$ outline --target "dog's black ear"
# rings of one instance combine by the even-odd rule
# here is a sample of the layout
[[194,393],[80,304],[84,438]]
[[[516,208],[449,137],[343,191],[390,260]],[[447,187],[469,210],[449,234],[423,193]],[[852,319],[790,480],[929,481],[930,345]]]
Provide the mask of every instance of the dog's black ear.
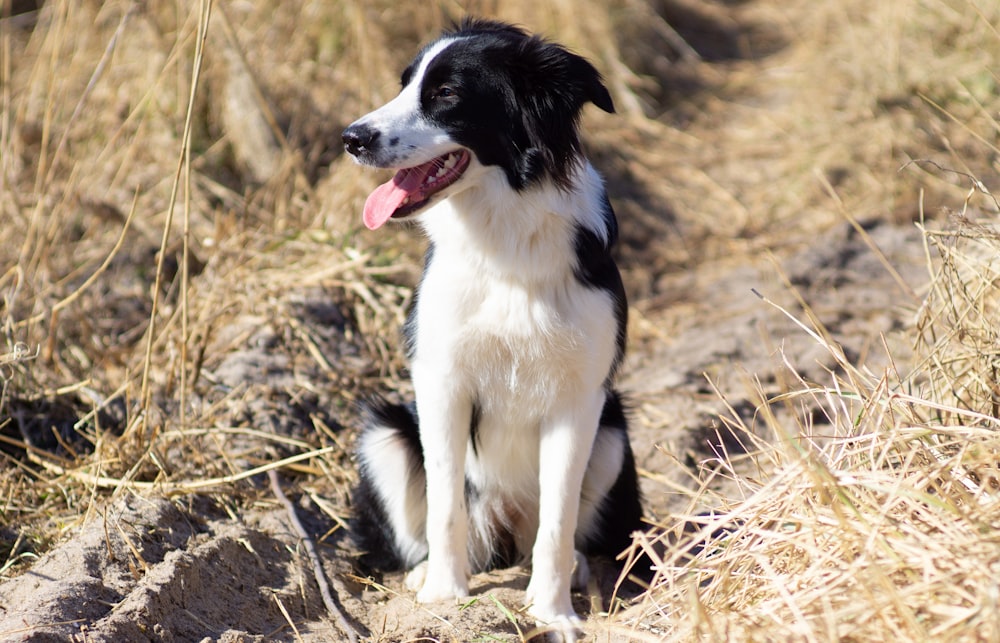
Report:
[[587,60],[574,54],[568,54],[570,58],[571,76],[578,80],[583,100],[582,102],[589,101],[607,113],[615,113],[615,108],[610,93],[604,84],[600,74],[594,66]]
[[513,74],[524,85],[528,95],[537,95],[541,103],[546,103],[562,110],[579,111],[585,103],[591,102],[608,113],[615,113],[614,104],[598,70],[585,58],[570,51],[561,45],[536,37],[530,37],[522,44],[517,57],[511,61]]

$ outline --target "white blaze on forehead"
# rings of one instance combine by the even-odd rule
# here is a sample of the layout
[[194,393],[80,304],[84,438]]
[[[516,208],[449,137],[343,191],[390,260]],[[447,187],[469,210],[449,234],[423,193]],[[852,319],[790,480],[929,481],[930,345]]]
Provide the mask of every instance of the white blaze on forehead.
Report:
[[418,122],[422,120],[420,106],[420,98],[423,78],[431,61],[459,38],[444,38],[430,46],[424,53],[410,77],[409,82],[394,99],[382,107],[362,118],[357,122],[380,128],[383,132],[406,128],[419,127]]
[[418,66],[410,80],[410,86],[418,82],[416,81],[422,80],[423,76],[433,59],[437,56],[450,45],[464,38],[458,37],[447,37],[441,39],[429,47],[422,57]]

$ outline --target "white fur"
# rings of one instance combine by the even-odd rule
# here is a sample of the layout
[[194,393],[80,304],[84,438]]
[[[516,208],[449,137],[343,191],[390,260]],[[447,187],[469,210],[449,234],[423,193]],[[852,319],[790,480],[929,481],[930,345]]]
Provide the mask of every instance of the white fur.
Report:
[[[532,554],[533,572],[527,596],[534,616],[545,623],[576,623],[569,593],[581,489],[605,396],[603,385],[615,355],[616,321],[608,292],[582,286],[574,277],[573,223],[580,223],[600,233],[600,181],[587,163],[574,176],[575,191],[567,195],[548,183],[520,194],[510,190],[498,169],[476,167],[454,187],[463,189],[420,215],[418,220],[434,243],[434,256],[422,282],[417,305],[417,336],[412,368],[426,461],[428,567],[418,600],[427,601],[467,595],[466,524],[462,489],[465,474],[484,492],[514,504],[531,525],[517,533],[536,534]],[[600,477],[590,485],[606,493],[621,466],[620,447],[615,461],[599,467]],[[473,402],[482,409],[476,454],[469,445],[469,419]],[[597,509],[591,501],[586,511]]]

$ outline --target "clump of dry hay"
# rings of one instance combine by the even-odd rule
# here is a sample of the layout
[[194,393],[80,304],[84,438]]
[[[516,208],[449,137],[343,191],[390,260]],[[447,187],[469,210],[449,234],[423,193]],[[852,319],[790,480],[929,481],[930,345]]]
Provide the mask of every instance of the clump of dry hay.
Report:
[[932,281],[912,331],[917,345],[917,362],[904,377],[894,367],[879,375],[856,367],[820,331],[801,326],[829,351],[840,368],[821,385],[800,379],[785,394],[767,399],[755,388],[760,407],[753,427],[734,412],[721,420],[749,447],[747,456],[722,455],[712,464],[738,487],[741,497],[717,494],[707,484],[693,496],[691,506],[715,506],[715,511],[674,516],[635,545],[654,559],[656,575],[642,603],[624,612],[618,624],[629,624],[629,633],[675,640],[881,640],[888,636],[898,640],[996,640],[1000,635],[1000,605],[995,582],[1000,569],[1000,430],[998,365],[1000,316],[1000,229],[995,222],[1000,205],[981,182],[970,177],[974,185],[961,212],[954,214],[945,230],[925,230]]
[[[4,339],[0,351],[0,488],[4,497],[0,541],[4,570],[16,569],[89,511],[100,494],[136,489],[168,494],[247,491],[252,474],[275,468],[322,473],[341,484],[352,474],[336,425],[357,390],[395,367],[384,355],[409,289],[387,279],[397,272],[353,242],[346,214],[368,186],[347,164],[325,198],[317,196],[320,167],[336,163],[340,123],[329,111],[360,112],[362,85],[339,75],[361,64],[347,55],[354,39],[365,40],[363,17],[345,21],[342,7],[301,1],[290,15],[308,25],[309,37],[288,42],[287,33],[298,27],[251,7],[205,2],[95,3],[58,0],[39,4],[39,10],[8,18],[9,10],[31,4],[0,2],[0,235],[0,323]],[[255,338],[280,344],[290,374],[271,381],[249,369],[246,383],[222,382],[212,373]],[[300,434],[287,435],[241,419],[240,408],[268,403],[276,395],[314,400],[301,405]],[[330,305],[315,319],[302,319],[311,298]],[[245,63],[270,73],[248,75]],[[289,68],[295,60],[314,61],[311,66]],[[343,55],[344,67],[322,64]],[[331,404],[328,385],[343,393]],[[269,51],[268,66],[255,56]],[[316,93],[294,90],[303,83]]]
[[[1000,306],[1000,292],[996,286],[1000,277],[1000,229],[993,217],[985,216],[977,208],[970,209],[968,199],[961,210],[950,215],[952,225],[943,230],[924,230],[930,251],[940,257],[935,266],[929,295],[920,311],[917,323],[918,340],[924,362],[919,367],[925,374],[918,387],[927,398],[995,418],[1000,417]],[[971,200],[978,192],[989,199],[987,206],[1000,211],[1000,204],[976,178],[969,177],[973,184],[969,194]]]

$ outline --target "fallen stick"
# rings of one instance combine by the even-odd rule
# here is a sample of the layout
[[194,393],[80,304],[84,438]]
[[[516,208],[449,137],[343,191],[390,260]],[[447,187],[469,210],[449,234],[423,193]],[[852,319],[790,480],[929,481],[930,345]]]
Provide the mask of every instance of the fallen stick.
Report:
[[267,472],[273,493],[277,499],[284,507],[297,534],[301,538],[313,568],[313,572],[325,605],[328,611],[335,616],[341,629],[346,633],[351,643],[357,643],[358,635],[343,613],[337,606],[333,598],[332,593],[323,571],[322,565],[314,544],[299,520],[294,506],[281,489],[280,483],[276,469],[271,469]]

